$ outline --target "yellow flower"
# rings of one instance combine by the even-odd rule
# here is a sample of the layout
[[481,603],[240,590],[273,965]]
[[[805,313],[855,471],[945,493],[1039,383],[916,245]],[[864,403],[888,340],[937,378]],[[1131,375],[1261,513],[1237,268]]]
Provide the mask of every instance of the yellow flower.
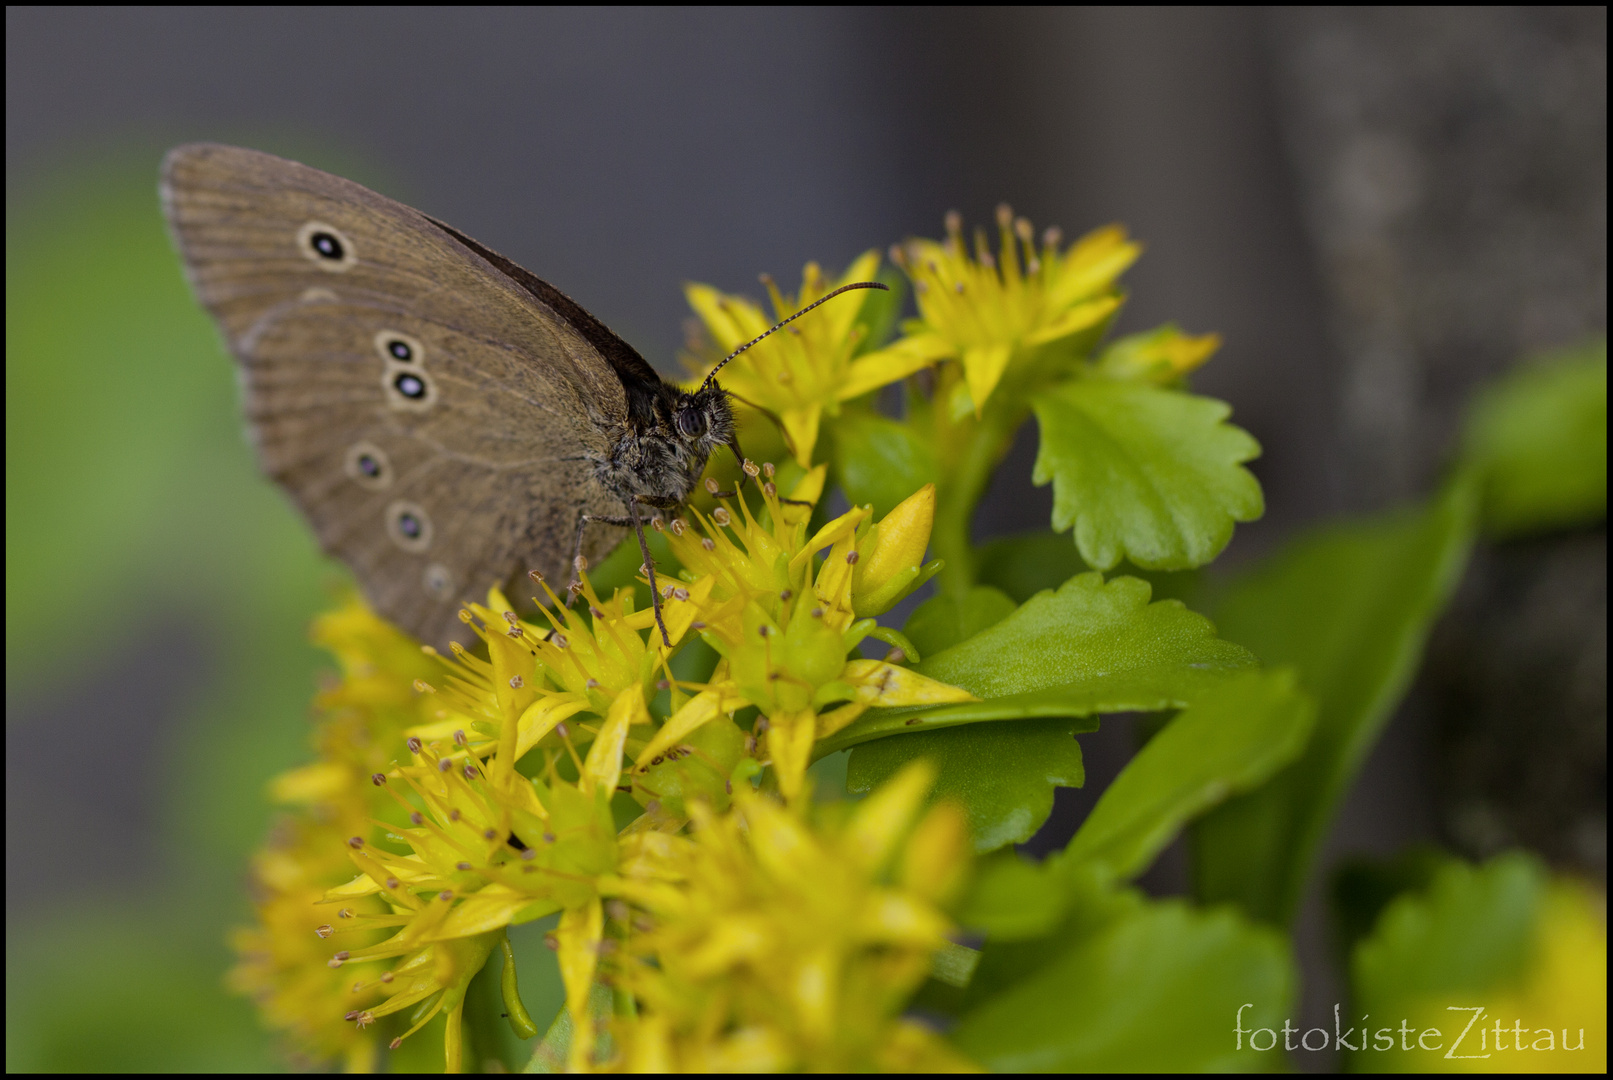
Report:
[[610,934],[617,944],[606,964],[613,985],[633,996],[636,1011],[612,1020],[615,1055],[604,1067],[624,1071],[935,1071],[973,1068],[926,1029],[900,1015],[953,927],[940,909],[956,888],[966,863],[967,837],[961,811],[943,802],[914,824],[934,775],[929,764],[913,764],[837,821],[808,815],[804,806],[791,810],[748,790],[736,795],[734,812],[720,816],[699,808],[690,838],[657,835],[638,845],[606,889],[612,894]]
[[[781,502],[770,477],[763,485],[766,522],[758,521],[741,499],[736,512],[721,506],[708,518],[694,510],[700,532],[675,519],[668,540],[690,579],[689,593],[699,594],[703,637],[723,658],[703,697],[690,704],[653,738],[640,757],[660,753],[710,719],[745,704],[756,705],[764,715],[756,727],[786,798],[799,795],[814,743],[844,728],[870,707],[973,701],[972,695],[887,661],[846,658],[870,635],[897,647],[899,660],[918,658],[906,638],[859,615],[859,598],[867,610],[883,610],[940,568],[938,562],[919,567],[933,518],[933,489],[926,487],[895,509],[874,531],[869,507],[854,508],[805,537],[808,509]],[[822,490],[824,471],[820,465],[797,485],[792,500],[814,502]],[[866,548],[872,569],[859,596],[857,572]],[[828,555],[813,574],[813,556],[827,548]]]
[[[371,991],[354,991],[350,974],[327,966],[334,934],[329,911],[315,906],[324,891],[352,875],[342,841],[356,833],[371,831],[384,799],[368,778],[387,764],[404,728],[420,720],[420,704],[411,684],[436,666],[413,641],[370,612],[356,597],[316,622],[313,639],[338,657],[343,676],[318,695],[317,761],[277,777],[269,789],[272,800],[288,809],[264,848],[252,858],[256,924],[236,930],[230,939],[239,959],[228,979],[231,988],[254,998],[268,1027],[286,1034],[294,1058],[312,1067],[340,1060],[349,1070],[364,1071],[373,1066],[378,1034],[343,1021],[344,1014],[370,1006],[378,997]],[[350,947],[371,945],[384,930],[345,930],[341,940]],[[374,898],[346,905],[348,915],[385,913],[385,905]]]
[[[929,364],[931,359],[910,350],[888,349],[856,357],[862,330],[856,325],[860,304],[840,299],[752,347],[723,369],[719,382],[739,398],[778,414],[798,463],[810,466],[823,411],[837,415],[841,403],[900,379]],[[765,278],[776,316],[771,317],[754,302],[698,283],[686,286],[686,297],[715,344],[724,355],[762,334],[776,323],[846,283],[870,280],[878,265],[878,254],[869,251],[855,260],[838,282],[827,282],[816,262],[807,264],[798,296],[782,295],[770,278]]]
[[965,248],[959,215],[949,214],[945,242],[917,239],[892,249],[892,257],[912,279],[921,317],[903,325],[908,336],[896,345],[914,355],[960,359],[966,376],[949,408],[954,415],[980,410],[1014,361],[1036,349],[1059,342],[1103,324],[1122,302],[1115,280],[1141,252],[1117,225],[1095,231],[1062,250],[1058,229],[1047,230],[1039,250],[1034,244],[1031,223],[1002,205],[998,210],[1000,249],[994,256],[983,231],[976,231],[973,258]]

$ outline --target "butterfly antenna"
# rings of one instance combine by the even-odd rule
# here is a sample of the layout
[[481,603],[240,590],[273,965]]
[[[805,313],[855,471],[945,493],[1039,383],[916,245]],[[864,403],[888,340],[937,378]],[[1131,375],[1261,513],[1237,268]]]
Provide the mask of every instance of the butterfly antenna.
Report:
[[888,291],[890,287],[880,282],[867,281],[847,284],[837,288],[776,324],[762,334],[737,348],[719,363],[701,384],[702,392],[711,385],[717,373],[729,362],[770,335],[834,297],[847,291],[859,289],[878,289]]

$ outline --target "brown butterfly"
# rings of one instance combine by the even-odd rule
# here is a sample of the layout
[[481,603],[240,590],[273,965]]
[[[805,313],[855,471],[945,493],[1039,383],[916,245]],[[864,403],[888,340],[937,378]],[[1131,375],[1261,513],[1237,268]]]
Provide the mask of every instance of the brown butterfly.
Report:
[[349,565],[374,609],[423,641],[440,646],[470,639],[459,617],[463,597],[482,598],[493,584],[510,591],[531,570],[557,582],[611,551],[629,526],[637,532],[660,623],[660,599],[643,530],[645,519],[680,506],[696,486],[712,451],[726,445],[742,460],[728,395],[710,377],[693,393],[665,383],[639,353],[555,287],[442,222],[339,177],[261,152],[211,143],[176,147],[164,160],[161,189],[164,209],[194,292],[216,320],[240,367],[249,430],[262,469],[288,492],[326,549]]

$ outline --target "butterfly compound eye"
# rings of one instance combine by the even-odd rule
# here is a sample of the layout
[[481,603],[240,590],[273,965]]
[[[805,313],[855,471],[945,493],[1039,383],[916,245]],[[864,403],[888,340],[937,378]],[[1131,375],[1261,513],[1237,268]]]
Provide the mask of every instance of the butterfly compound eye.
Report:
[[680,432],[687,437],[695,437],[704,434],[707,426],[705,416],[698,408],[691,406],[684,406],[677,411],[676,420]]

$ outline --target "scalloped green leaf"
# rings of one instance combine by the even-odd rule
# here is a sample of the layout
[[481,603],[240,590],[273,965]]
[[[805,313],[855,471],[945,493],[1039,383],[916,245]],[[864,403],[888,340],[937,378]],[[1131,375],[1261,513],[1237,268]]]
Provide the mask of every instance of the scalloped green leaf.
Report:
[[1067,718],[980,725],[916,733],[904,738],[886,738],[860,745],[851,752],[847,770],[847,791],[865,795],[916,757],[928,758],[937,768],[937,779],[929,794],[930,802],[949,797],[964,807],[975,852],[981,853],[1028,840],[1051,814],[1054,787],[1082,787],[1084,774],[1080,748],[1073,736],[1083,725]]
[[1314,721],[1316,704],[1298,689],[1294,671],[1240,673],[1201,694],[1141,749],[1109,786],[1060,858],[1072,861],[1102,863],[1122,878],[1143,872],[1188,820],[1233,794],[1255,788],[1302,751]]
[[[1048,937],[1034,947],[1049,960],[964,1014],[949,1038],[960,1050],[991,1071],[1178,1072],[1284,1069],[1284,1055],[1237,1049],[1230,1029],[1241,1005],[1256,1003],[1240,1015],[1246,1027],[1280,1027],[1291,1006],[1296,981],[1289,949],[1281,934],[1244,922],[1231,908],[1202,913],[1178,901],[1134,904],[1093,931]],[[981,966],[988,964],[992,949],[988,944]]]
[[890,734],[994,720],[1061,716],[1090,718],[1101,712],[1150,711],[1185,706],[1194,694],[1233,672],[1256,666],[1255,657],[1241,646],[1217,638],[1210,622],[1173,599],[1151,603],[1147,582],[1125,576],[1106,583],[1096,571],[1073,578],[1058,590],[1040,593],[997,624],[959,644],[928,657],[914,669],[930,677],[968,689],[983,701],[955,705],[875,709],[815,747],[815,758]]
[[1231,407],[1213,399],[1137,384],[1076,379],[1042,393],[1033,402],[1042,435],[1032,480],[1054,486],[1053,528],[1060,532],[1073,526],[1076,545],[1087,564],[1107,571],[1126,558],[1147,569],[1180,570],[1202,565],[1214,559],[1229,542],[1235,522],[1255,520],[1263,514],[1263,494],[1254,476],[1240,464],[1259,455],[1259,444],[1244,431],[1225,422]]
[[1196,893],[1203,902],[1237,902],[1256,917],[1286,923],[1298,904],[1313,857],[1337,805],[1416,672],[1429,629],[1458,582],[1473,539],[1477,500],[1471,483],[1455,483],[1429,505],[1315,531],[1231,582],[1212,609],[1223,634],[1250,646],[1268,664],[1291,664],[1299,670],[1300,684],[1320,704],[1314,733],[1302,756],[1260,790],[1230,800],[1195,824],[1193,850]]
[[1494,533],[1509,535],[1589,523],[1605,518],[1607,505],[1607,384],[1606,339],[1563,351],[1537,364],[1522,366],[1479,396],[1472,407],[1464,435],[1463,456],[1482,476],[1485,526]]
[[1210,621],[1174,600],[1150,602],[1150,585],[1136,578],[1120,577],[1108,582],[1097,572],[1075,576],[1058,590],[1039,593],[1000,622],[958,644],[925,658],[915,669],[925,675],[969,690],[983,701],[944,707],[874,709],[814,749],[815,757],[897,732],[995,720],[1045,716],[1090,717],[1102,712],[1157,710],[1185,706],[1196,694],[1233,672],[1253,667],[1258,662],[1246,648],[1218,638]]

